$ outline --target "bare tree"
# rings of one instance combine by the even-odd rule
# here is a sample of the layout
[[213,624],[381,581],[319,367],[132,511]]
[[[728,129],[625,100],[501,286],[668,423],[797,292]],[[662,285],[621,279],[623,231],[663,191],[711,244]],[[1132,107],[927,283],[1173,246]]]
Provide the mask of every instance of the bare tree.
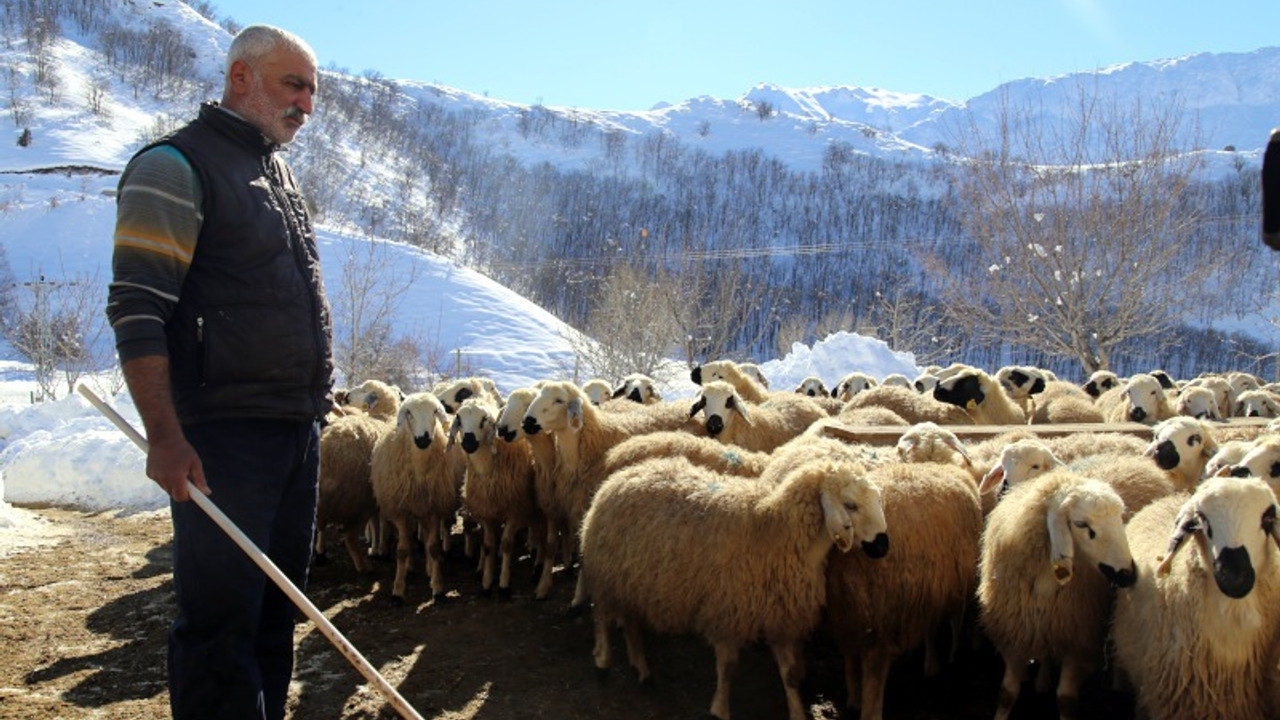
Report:
[[615,266],[599,288],[588,315],[585,331],[586,338],[576,337],[568,339],[584,370],[596,376],[614,380],[631,373],[644,373],[659,379],[670,351],[675,345],[675,330],[667,319],[674,294],[680,295],[671,278],[664,274],[654,275],[636,266],[624,263]]
[[342,266],[339,286],[334,294],[333,309],[335,344],[335,364],[348,383],[371,378],[405,384],[416,368],[419,352],[415,340],[394,333],[394,316],[404,295],[417,279],[417,265],[412,263],[395,264],[385,243],[369,241],[352,245]]
[[1104,97],[1081,84],[1073,109],[1057,124],[1031,121],[1038,109],[1031,104],[1015,105],[1005,95],[990,133],[974,118],[960,131],[953,164],[962,225],[974,244],[975,261],[964,269],[933,264],[952,321],[986,339],[1014,344],[1051,355],[1078,359],[1086,373],[1107,367],[1114,348],[1137,338],[1159,344],[1192,304],[1202,299],[1207,282],[1217,270],[1213,258],[1192,252],[1189,241],[1200,218],[1190,191],[1199,160],[1195,154],[1178,146],[1186,124],[1180,104],[1155,107]]
[[109,347],[103,346],[108,326],[100,310],[105,301],[102,296],[103,284],[99,282],[95,273],[81,273],[53,278],[38,269],[32,273],[32,280],[15,284],[12,304],[8,306],[4,323],[5,335],[12,346],[34,366],[38,393],[37,400],[56,399],[62,390],[69,394],[79,379],[108,365]]

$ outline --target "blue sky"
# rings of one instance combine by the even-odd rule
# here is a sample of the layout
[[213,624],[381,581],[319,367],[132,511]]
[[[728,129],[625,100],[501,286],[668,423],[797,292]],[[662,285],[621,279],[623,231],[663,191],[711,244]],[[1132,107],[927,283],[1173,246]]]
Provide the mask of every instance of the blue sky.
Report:
[[733,100],[761,81],[792,88],[853,84],[962,101],[1011,80],[1058,75],[1125,62],[1165,59],[1197,52],[1247,52],[1280,43],[1280,2],[1273,0],[1015,0],[868,2],[860,0],[773,0],[612,2],[608,0],[463,0],[419,2],[396,0],[214,0],[220,18],[230,16],[242,25],[258,22],[278,25],[304,36],[315,48],[323,66],[332,65],[357,73],[373,68],[387,77],[439,83],[504,100],[595,109],[640,110],[705,94]]

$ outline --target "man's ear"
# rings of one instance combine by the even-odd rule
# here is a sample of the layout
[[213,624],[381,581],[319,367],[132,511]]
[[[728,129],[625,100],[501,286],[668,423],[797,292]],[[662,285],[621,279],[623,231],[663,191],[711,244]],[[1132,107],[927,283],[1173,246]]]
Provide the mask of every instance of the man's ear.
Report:
[[251,90],[253,78],[253,70],[244,60],[237,60],[232,62],[228,70],[228,87],[232,93],[238,96],[242,96],[246,94]]

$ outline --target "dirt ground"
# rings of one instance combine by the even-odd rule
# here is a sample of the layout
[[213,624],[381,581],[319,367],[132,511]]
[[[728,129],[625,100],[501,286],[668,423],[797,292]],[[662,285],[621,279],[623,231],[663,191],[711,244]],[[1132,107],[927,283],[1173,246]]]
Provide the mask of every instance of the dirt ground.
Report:
[[[650,636],[648,650],[655,683],[641,688],[627,668],[621,636],[615,637],[615,667],[601,679],[591,660],[592,633],[590,619],[566,614],[573,575],[558,569],[553,597],[540,603],[532,598],[532,562],[522,558],[510,600],[480,597],[472,563],[457,555],[446,563],[449,597],[433,605],[421,573],[410,575],[407,604],[396,608],[388,599],[394,566],[382,562],[371,576],[359,577],[335,538],[329,549],[330,564],[313,568],[308,596],[424,717],[452,720],[516,720],[594,718],[601,720],[662,720],[706,717],[715,683],[713,652],[700,638]],[[57,544],[0,559],[0,720],[160,719],[169,715],[165,676],[165,636],[172,612],[170,531],[167,512],[126,515],[43,508],[37,512],[71,532]],[[1002,665],[989,649],[966,648],[940,678],[922,678],[920,654],[906,655],[894,669],[886,708],[886,718],[954,720],[993,716]],[[294,720],[398,717],[352,667],[309,622],[297,629],[297,662],[289,715]],[[732,714],[738,720],[771,720],[787,716],[781,684],[767,647],[744,648],[732,692]],[[808,643],[805,699],[814,720],[857,717],[844,709],[843,664],[838,652],[820,630]],[[1131,719],[1131,696],[1106,690],[1100,676],[1084,688],[1080,718]],[[1025,688],[1014,719],[1057,717],[1053,700]]]

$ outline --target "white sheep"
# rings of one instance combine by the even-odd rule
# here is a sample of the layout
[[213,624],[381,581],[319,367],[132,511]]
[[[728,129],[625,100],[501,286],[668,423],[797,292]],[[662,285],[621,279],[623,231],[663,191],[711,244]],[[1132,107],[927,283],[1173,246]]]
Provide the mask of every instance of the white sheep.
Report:
[[759,477],[773,457],[769,453],[757,452],[726,444],[710,438],[679,431],[659,431],[630,438],[607,450],[603,462],[602,469],[606,477],[626,468],[654,458],[675,456],[682,457],[697,465],[710,468],[722,473],[747,477]]
[[[886,523],[893,531],[892,550],[884,559],[870,560],[861,553],[833,554],[827,570],[827,618],[833,637],[844,656],[848,707],[861,707],[861,720],[878,720],[883,717],[884,699],[889,673],[896,658],[924,642],[931,651],[933,637],[944,622],[958,618],[974,589],[983,517],[970,473],[949,462],[911,462],[915,464],[889,463],[871,470],[867,480],[882,489]],[[914,457],[935,447],[920,435],[905,454]],[[926,674],[938,671],[935,654],[927,651]]]
[[768,389],[770,385],[768,380],[760,366],[754,363],[739,363],[739,370],[754,380],[763,388]]
[[704,385],[709,382],[720,380],[728,383],[734,387],[742,398],[752,403],[761,403],[768,400],[770,396],[766,388],[749,375],[743,372],[739,365],[729,360],[720,360],[702,364],[691,371],[691,380],[698,385]]
[[1255,440],[1236,439],[1218,443],[1217,451],[1207,460],[1201,479],[1223,474],[1223,469],[1239,464],[1253,447]]
[[1258,389],[1240,391],[1235,400],[1232,415],[1236,417],[1249,417],[1272,418],[1280,417],[1280,400],[1269,391]]
[[1045,371],[1032,366],[1004,366],[997,371],[994,377],[1010,398],[1021,407],[1026,415],[1030,416],[1035,410],[1037,403],[1035,396],[1045,391],[1048,380]]
[[831,394],[824,382],[818,376],[806,376],[795,389],[794,392],[811,397],[819,397],[817,396],[829,397]]
[[991,376],[978,368],[969,368],[942,379],[934,389],[933,396],[936,400],[954,405],[964,410],[976,425],[1008,425],[1027,424],[1027,415]]
[[1057,688],[1058,706],[1063,717],[1073,717],[1081,683],[1102,661],[1111,583],[1124,587],[1135,582],[1135,566],[1125,538],[1122,520],[1123,502],[1111,486],[1061,468],[1013,488],[989,515],[983,536],[978,597],[982,625],[1004,660],[1005,670],[995,718],[1007,720],[1018,697],[1029,661],[1060,662],[1061,672]]
[[1168,474],[1176,489],[1184,491],[1193,491],[1204,476],[1207,463],[1218,451],[1218,445],[1211,427],[1206,423],[1188,416],[1180,416],[1157,423],[1153,428],[1153,438],[1144,453]]
[[359,535],[379,514],[371,479],[371,459],[374,445],[381,436],[391,431],[393,425],[366,413],[336,417],[325,426],[321,434],[315,546],[315,561],[320,565],[326,560],[324,533],[327,524],[337,524],[343,527],[343,543],[357,571],[366,574],[372,570],[367,554],[359,544]]
[[859,393],[879,385],[878,381],[867,373],[855,371],[847,374],[841,378],[832,391],[833,397],[846,403]]
[[935,375],[928,372],[919,374],[914,380],[912,385],[917,392],[931,394],[934,388],[936,388],[939,378]]
[[[696,421],[692,420],[688,404],[661,403],[632,412],[620,413],[604,412],[592,405],[579,388],[571,382],[547,382],[531,402],[522,422],[522,430],[531,437],[545,431],[555,438],[556,456],[553,485],[555,495],[551,517],[565,519],[568,532],[575,537],[596,490],[605,479],[602,466],[606,451],[630,437],[662,430],[695,430]],[[580,576],[571,607],[575,610],[583,608],[586,599]]]
[[546,535],[546,517],[539,511],[535,495],[532,451],[527,443],[513,443],[500,440],[497,433],[499,409],[486,398],[473,397],[463,401],[454,417],[449,433],[449,445],[459,444],[465,454],[467,467],[461,494],[463,508],[483,531],[481,559],[482,574],[481,589],[483,594],[491,593],[496,573],[499,597],[510,597],[510,577],[517,532],[526,528],[539,556],[546,557],[542,551]]
[[806,396],[776,397],[759,405],[746,402],[731,384],[721,381],[713,381],[704,384],[697,400],[693,406],[693,412],[702,412],[705,417],[705,427],[708,435],[724,443],[731,444],[753,451],[770,452],[801,434],[816,421],[829,417],[825,409]]
[[465,399],[472,397],[486,397],[499,407],[503,405],[504,400],[493,380],[489,378],[479,377],[467,377],[439,382],[433,387],[431,392],[439,399],[447,413],[453,414]]
[[1241,459],[1227,468],[1218,470],[1218,475],[1229,475],[1235,477],[1244,477],[1249,476],[1259,478],[1266,482],[1276,494],[1280,494],[1280,437],[1269,436],[1255,441]]
[[859,394],[847,403],[841,411],[842,415],[849,411],[867,407],[881,407],[892,411],[908,423],[933,422],[940,425],[973,425],[973,420],[963,409],[934,399],[931,395],[924,395],[915,391],[893,386],[877,386]]
[[583,574],[594,600],[595,645],[593,655],[597,669],[607,669],[612,662],[608,631],[615,620],[623,624],[629,658],[643,682],[651,675],[642,648],[642,625],[666,634],[698,633],[715,647],[718,685],[709,711],[717,718],[729,719],[731,678],[741,645],[762,639],[769,643],[779,667],[791,720],[802,720],[806,714],[797,688],[803,671],[802,643],[819,621],[826,596],[825,569],[832,545],[844,553],[859,544],[868,555],[883,556],[890,549],[881,495],[855,460],[837,461],[838,454],[848,452],[838,441],[813,439],[830,449],[779,468],[776,482],[726,476],[675,457],[650,460],[612,475],[598,491],[582,527]]
[[891,373],[882,378],[879,383],[881,386],[898,387],[915,390],[915,386],[912,380],[902,373]]
[[1232,408],[1233,392],[1231,385],[1225,377],[1217,375],[1205,375],[1188,381],[1187,387],[1182,388],[1184,392],[1193,387],[1203,387],[1213,393],[1215,401],[1222,418],[1226,418],[1230,416]]
[[1099,398],[1098,403],[1107,421],[1113,423],[1134,422],[1152,425],[1160,421],[1176,416],[1176,411],[1165,390],[1157,379],[1149,374],[1141,373],[1131,377],[1118,389],[1113,389]]
[[651,405],[663,399],[661,393],[657,390],[655,381],[649,376],[642,373],[633,373],[625,377],[611,393],[611,397],[615,399],[623,398],[644,405]]
[[460,492],[466,464],[459,451],[448,451],[446,428],[451,423],[439,399],[430,393],[414,393],[401,402],[394,429],[379,438],[374,447],[371,460],[371,481],[381,513],[395,526],[397,532],[396,573],[392,590],[392,602],[403,603],[407,573],[411,569],[413,530],[419,523],[425,532],[427,563],[433,598],[443,598],[441,527],[450,527],[460,506]]
[[[1276,523],[1276,497],[1268,486],[1255,478],[1214,477],[1206,479],[1191,497],[1173,496],[1148,506],[1128,523],[1128,539],[1138,566],[1138,583],[1116,595],[1112,639],[1117,664],[1133,683],[1141,716],[1155,720],[1178,720],[1184,718],[1219,718],[1235,720],[1263,720],[1277,717],[1276,675],[1280,652],[1280,559],[1272,543],[1280,544]],[[1195,549],[1183,551],[1189,539]]]
[[1199,385],[1197,386],[1188,386],[1181,391],[1175,404],[1175,410],[1178,415],[1194,418],[1198,420],[1208,419],[1213,420],[1222,420],[1225,416],[1218,403],[1217,394],[1207,386]]

